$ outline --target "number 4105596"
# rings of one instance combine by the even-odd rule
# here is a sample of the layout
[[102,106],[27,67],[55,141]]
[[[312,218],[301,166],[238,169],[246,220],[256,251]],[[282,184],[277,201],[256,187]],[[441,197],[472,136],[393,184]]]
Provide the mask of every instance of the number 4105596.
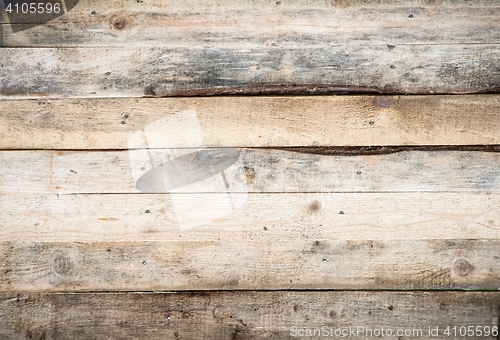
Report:
[[451,336],[455,337],[459,336],[461,337],[484,336],[488,337],[489,336],[498,336],[499,332],[497,326],[490,327],[488,326],[449,326],[444,330],[443,334],[447,336]]
[[61,12],[61,5],[58,3],[53,4],[49,3],[21,3],[23,4],[15,3],[16,4],[9,3],[6,8],[6,12],[10,14],[14,13],[17,14],[41,14],[45,13],[49,14],[53,13],[58,14]]

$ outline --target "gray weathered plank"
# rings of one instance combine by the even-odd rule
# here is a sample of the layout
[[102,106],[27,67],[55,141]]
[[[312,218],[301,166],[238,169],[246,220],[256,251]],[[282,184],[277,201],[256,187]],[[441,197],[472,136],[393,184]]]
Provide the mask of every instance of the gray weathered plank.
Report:
[[[357,339],[396,339],[399,331],[408,333],[399,339],[413,338],[426,339],[497,339],[491,333],[491,329],[498,326],[500,293],[496,292],[282,292],[197,292],[193,293],[102,293],[80,294],[40,294],[32,293],[4,294],[0,295],[0,311],[3,321],[0,327],[0,336],[4,339],[42,338],[47,339],[79,339],[83,338],[102,339],[146,338],[151,339],[215,339],[259,339],[264,338],[283,339],[298,338],[298,330],[333,328],[332,339],[338,331]],[[460,337],[460,326],[473,326],[474,336]],[[457,336],[445,336],[445,330],[457,326]],[[489,336],[476,336],[476,325],[481,331],[488,330]],[[374,336],[382,329],[386,330],[383,336]],[[350,327],[357,331],[359,326],[359,333],[350,333]],[[389,331],[393,332],[392,336],[388,336]]]
[[256,48],[190,47],[109,47],[69,48],[0,48],[1,65],[0,72],[0,97],[9,98],[71,97],[125,97],[228,94],[288,93],[376,92],[417,94],[422,93],[463,93],[496,92],[500,89],[500,44],[403,45],[393,48],[386,45],[353,45],[304,46],[298,49],[285,46],[264,46]]
[[338,240],[379,240],[383,241],[402,239],[500,239],[500,195],[493,193],[380,193],[299,194],[289,193],[285,194],[236,194],[106,195],[0,195],[0,242],[12,241],[35,242],[121,242],[177,240],[206,242],[230,237],[236,240],[266,239],[278,242],[296,241],[304,238],[330,238]]
[[[104,48],[74,49],[55,48],[33,49],[2,49],[0,55],[4,63],[0,73],[3,85],[0,92],[4,96],[106,96],[155,96],[228,93],[312,93],[341,91],[423,93],[466,93],[498,91],[500,81],[498,67],[499,15],[500,7],[496,1],[410,1],[403,3],[391,1],[333,1],[313,0],[294,2],[257,1],[249,3],[243,0],[231,2],[217,0],[199,3],[153,1],[137,3],[120,1],[104,2],[82,1],[67,14],[44,25],[13,33],[7,24],[2,31],[4,46],[109,46]],[[74,84],[73,79],[86,80],[80,84]]]
[[[364,155],[322,155],[273,149],[217,149],[222,158],[204,160],[194,157],[196,150],[187,149],[188,155],[176,157],[185,150],[155,149],[149,150],[138,150],[122,151],[0,151],[0,194],[135,193],[144,192],[171,193],[284,192],[406,192],[441,191],[460,192],[466,191],[487,192],[498,192],[500,187],[500,153],[476,151],[406,151],[386,154]],[[225,162],[224,151],[241,152],[239,159],[225,170],[219,166]],[[171,183],[181,183],[174,187],[167,187]],[[205,179],[203,174],[214,175]]]
[[215,239],[200,241],[183,239],[181,234],[177,240],[153,242],[22,242],[0,242],[0,290],[9,292],[24,291],[36,292],[45,291],[199,290],[338,289],[490,289],[497,290],[500,285],[500,274],[498,267],[500,240],[357,240],[349,241],[305,236],[297,239],[286,239],[262,236],[257,238],[241,239],[228,234]]
[[61,46],[122,46],[139,45],[179,47],[192,46],[208,47],[259,48],[266,46],[284,46],[291,48],[310,46],[326,46],[342,44],[378,44],[395,46],[421,44],[461,44],[498,43],[500,36],[500,7],[497,1],[428,1],[412,0],[403,2],[389,1],[328,1],[318,0],[296,1],[251,1],[237,0],[230,2],[220,0],[199,2],[169,1],[126,2],[122,1],[99,1],[81,0],[76,7],[57,19],[51,21],[47,24],[33,27],[32,23],[39,22],[41,15],[27,15],[4,17],[12,26],[4,25],[3,44],[8,47]]
[[500,144],[500,95],[477,95],[463,96],[444,95],[440,96],[355,96],[235,97],[139,99],[124,98],[120,99],[6,100],[0,102],[0,149],[128,149],[130,138],[140,130],[163,130],[162,135],[148,134],[148,144],[150,148],[194,147],[190,133],[197,130],[202,137],[199,145],[210,147],[324,146],[411,145],[475,145]]

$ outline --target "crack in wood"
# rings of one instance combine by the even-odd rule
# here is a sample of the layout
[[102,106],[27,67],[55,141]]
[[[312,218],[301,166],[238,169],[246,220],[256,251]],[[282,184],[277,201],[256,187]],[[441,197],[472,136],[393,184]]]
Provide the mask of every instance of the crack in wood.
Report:
[[282,147],[262,148],[265,149],[273,149],[285,151],[331,156],[348,156],[371,155],[380,155],[411,151],[464,151],[487,152],[500,152],[500,145],[431,145],[429,146],[315,146],[293,147]]

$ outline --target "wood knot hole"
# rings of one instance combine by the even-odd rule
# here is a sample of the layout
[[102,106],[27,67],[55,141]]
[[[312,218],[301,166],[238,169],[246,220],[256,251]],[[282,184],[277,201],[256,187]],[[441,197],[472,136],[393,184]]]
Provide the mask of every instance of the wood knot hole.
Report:
[[321,207],[321,203],[317,200],[313,200],[308,206],[308,212],[312,214],[318,213],[320,211]]
[[113,20],[113,27],[119,30],[123,29],[125,27],[126,23],[125,19],[121,18],[117,18]]
[[253,168],[249,167],[244,167],[245,174],[246,180],[249,184],[252,184],[255,178],[255,172]]
[[458,276],[466,276],[470,274],[474,269],[474,268],[469,262],[464,259],[457,259],[452,265],[452,271]]
[[71,268],[71,263],[69,258],[62,256],[57,256],[53,261],[53,270],[58,274],[66,274]]

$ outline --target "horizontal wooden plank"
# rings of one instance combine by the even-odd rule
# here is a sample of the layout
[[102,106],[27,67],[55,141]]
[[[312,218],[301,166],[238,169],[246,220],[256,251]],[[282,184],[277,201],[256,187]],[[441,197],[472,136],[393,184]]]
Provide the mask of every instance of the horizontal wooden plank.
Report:
[[[255,339],[270,338],[277,339],[304,338],[305,332],[326,327],[328,338],[341,337],[342,331],[353,338],[366,339],[381,339],[402,338],[437,339],[496,339],[499,313],[500,292],[462,292],[217,292],[197,293],[103,293],[81,294],[43,294],[25,293],[0,295],[0,311],[3,321],[0,327],[0,336],[5,339],[42,338],[46,339],[75,338],[107,339],[114,338],[183,339]],[[460,332],[467,334],[467,326],[472,326],[473,334],[465,337],[460,336]],[[450,333],[445,335],[447,326]]]
[[58,46],[141,45],[178,47],[193,46],[208,47],[258,48],[268,45],[293,47],[309,45],[328,46],[338,44],[356,44],[373,43],[394,46],[412,44],[451,44],[496,43],[500,40],[500,7],[497,1],[429,1],[413,0],[401,2],[393,1],[340,1],[330,0],[284,1],[280,2],[263,0],[250,2],[242,0],[228,2],[220,0],[197,2],[155,0],[145,2],[80,0],[77,5],[62,16],[43,25],[35,26],[34,23],[44,23],[44,14],[18,15],[12,13],[3,20],[11,25],[4,28],[3,40],[4,46],[26,47],[37,46]]
[[341,240],[454,239],[500,239],[500,194],[460,193],[417,193],[307,194],[292,194],[191,194],[151,195],[68,195],[30,196],[0,195],[0,242],[21,240],[27,242],[119,242],[180,240],[205,242],[222,238],[239,240],[264,239],[270,242],[298,242],[304,238],[329,238]]
[[[207,147],[325,146],[410,145],[449,145],[500,144],[500,95],[473,95],[463,96],[442,95],[438,96],[351,96],[277,97],[214,97],[208,98],[108,99],[18,100],[0,101],[0,149],[128,149],[130,140],[138,131],[144,131],[149,148],[194,147],[191,133],[196,132],[203,137],[194,140]],[[154,131],[164,131],[160,135]]]
[[500,44],[401,45],[395,48],[390,45],[316,45],[300,47],[277,46],[247,47],[243,44],[241,48],[221,47],[103,47],[75,48],[0,48],[0,57],[3,62],[0,72],[0,98],[76,97],[125,97],[230,94],[281,94],[354,92],[401,93],[410,94],[499,92],[500,86]]
[[[213,193],[294,192],[404,192],[443,191],[458,192],[467,191],[498,192],[500,187],[500,153],[475,151],[405,151],[386,154],[366,155],[322,155],[273,149],[208,149],[195,150],[163,149],[145,150],[140,149],[125,151],[0,151],[0,193],[5,194],[134,193]],[[185,150],[189,153],[179,157]],[[207,157],[210,152],[214,158]]]
[[497,290],[500,285],[498,262],[500,250],[500,240],[387,240],[349,241],[305,236],[295,240],[266,239],[265,234],[259,238],[241,239],[230,235],[206,241],[186,241],[181,237],[176,240],[156,242],[96,242],[92,243],[74,242],[70,243],[52,242],[0,242],[0,290],[12,292],[19,291],[94,291],[99,290],[114,291],[129,290],[218,290],[319,289],[490,289]]

